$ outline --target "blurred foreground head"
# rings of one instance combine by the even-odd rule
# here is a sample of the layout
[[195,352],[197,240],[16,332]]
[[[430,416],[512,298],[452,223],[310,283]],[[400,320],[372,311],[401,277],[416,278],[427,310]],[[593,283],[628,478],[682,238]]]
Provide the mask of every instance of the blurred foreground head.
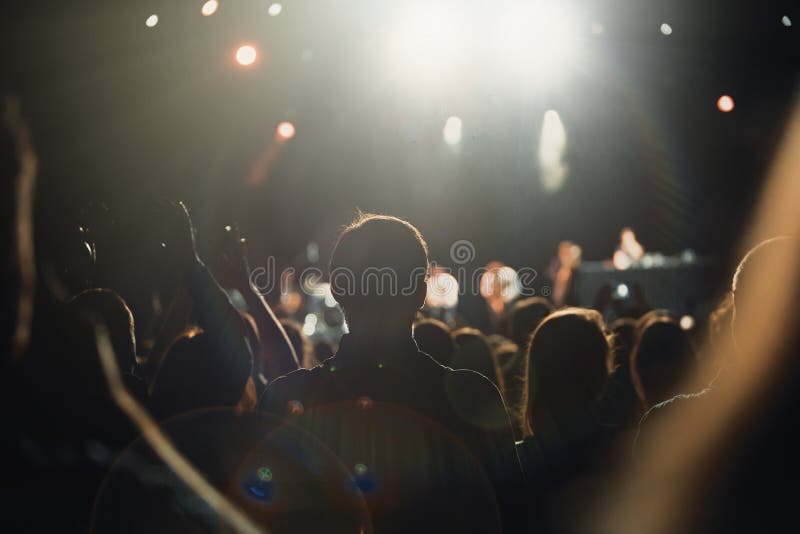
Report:
[[330,277],[332,293],[344,309],[350,330],[358,334],[360,330],[377,325],[408,325],[409,331],[416,311],[423,305],[427,289],[428,257],[428,247],[418,229],[402,219],[384,215],[362,214],[341,232],[332,253],[330,263]]

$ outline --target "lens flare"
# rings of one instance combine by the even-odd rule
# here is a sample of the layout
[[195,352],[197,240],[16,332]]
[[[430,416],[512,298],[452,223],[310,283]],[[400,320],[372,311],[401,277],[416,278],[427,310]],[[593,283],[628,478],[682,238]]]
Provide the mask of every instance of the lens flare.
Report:
[[456,116],[450,116],[447,120],[443,129],[443,138],[446,144],[453,146],[460,144],[462,137],[462,119]]

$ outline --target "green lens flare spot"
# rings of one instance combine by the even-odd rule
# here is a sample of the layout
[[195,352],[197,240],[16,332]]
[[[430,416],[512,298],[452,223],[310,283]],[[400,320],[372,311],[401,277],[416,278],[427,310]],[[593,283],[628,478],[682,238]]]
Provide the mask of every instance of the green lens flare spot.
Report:
[[366,474],[368,469],[366,465],[362,463],[358,463],[354,466],[354,470],[356,474],[361,476],[362,475]]
[[260,467],[257,472],[258,476],[261,481],[268,482],[272,480],[273,476],[272,472],[269,468],[265,467]]

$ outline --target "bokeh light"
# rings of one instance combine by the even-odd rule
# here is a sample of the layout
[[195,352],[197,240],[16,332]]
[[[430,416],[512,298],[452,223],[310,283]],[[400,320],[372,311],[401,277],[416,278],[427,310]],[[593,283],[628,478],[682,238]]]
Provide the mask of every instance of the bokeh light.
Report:
[[256,48],[250,44],[240,46],[236,51],[235,56],[236,60],[240,65],[245,66],[249,66],[255,63],[258,54]]
[[544,115],[538,153],[540,177],[544,190],[553,193],[561,188],[567,175],[567,167],[563,160],[566,151],[567,141],[566,131],[558,113],[553,110],[547,110]]
[[291,122],[286,121],[279,123],[276,129],[276,135],[279,140],[284,141],[288,140],[294,137],[296,130],[294,125]]
[[273,17],[278,16],[282,11],[282,5],[279,3],[272,3],[268,8],[268,14]]
[[781,20],[781,23],[786,27],[790,27],[792,26],[792,22],[789,16],[785,15],[784,15]]
[[690,315],[683,315],[680,319],[679,324],[682,329],[687,331],[692,329],[695,325],[695,319]]
[[423,9],[412,9],[407,18],[403,20],[394,32],[389,32],[389,67],[409,77],[414,77],[414,83],[440,81],[451,70],[462,48],[462,41],[458,32],[459,26],[454,14],[445,10],[440,6],[435,4]]
[[727,113],[734,109],[734,101],[732,97],[728,95],[723,95],[718,98],[717,105],[719,111]]
[[425,304],[431,308],[454,308],[458,305],[459,289],[459,285],[457,280],[452,274],[445,272],[435,272],[430,277],[427,283],[427,291]]
[[150,28],[154,27],[158,24],[159,18],[157,14],[150,14],[152,15],[148,16],[145,22],[145,25]]
[[446,143],[451,146],[458,145],[462,139],[462,120],[456,116],[451,116],[446,121],[443,131],[443,138]]
[[201,10],[202,15],[206,16],[210,16],[214,14],[217,10],[219,6],[218,0],[208,0],[202,5]]
[[672,29],[671,25],[667,23],[662,23],[660,27],[660,30],[663,35],[667,36],[671,35],[673,30]]

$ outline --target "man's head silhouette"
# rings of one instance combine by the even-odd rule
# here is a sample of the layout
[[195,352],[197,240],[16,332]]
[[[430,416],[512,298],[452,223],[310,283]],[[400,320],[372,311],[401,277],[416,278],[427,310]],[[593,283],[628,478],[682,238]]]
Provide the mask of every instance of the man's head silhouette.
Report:
[[371,214],[360,214],[355,220],[343,229],[332,252],[330,263],[330,277],[332,293],[344,309],[350,329],[355,333],[364,328],[392,329],[396,328],[410,331],[415,312],[423,305],[427,289],[428,259],[428,247],[419,231],[410,223],[395,217]]

